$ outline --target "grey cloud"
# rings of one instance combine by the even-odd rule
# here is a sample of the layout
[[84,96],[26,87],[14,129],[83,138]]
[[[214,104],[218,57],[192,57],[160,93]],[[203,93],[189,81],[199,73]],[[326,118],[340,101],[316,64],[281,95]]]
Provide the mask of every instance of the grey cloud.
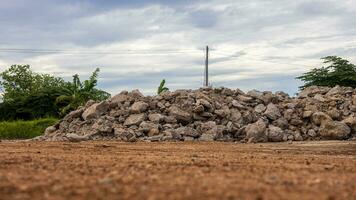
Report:
[[204,10],[202,11],[194,11],[190,13],[189,18],[189,19],[196,27],[201,28],[214,28],[214,26],[216,26],[218,22],[218,18],[219,16],[216,12],[212,11]]
[[[80,52],[86,49],[95,51],[99,49],[107,51],[118,49],[149,49],[159,47],[171,49],[188,49],[196,51],[177,55],[167,54],[151,56],[145,55],[134,56],[118,55],[66,55],[62,53],[50,54],[17,54],[0,51],[0,62],[2,69],[7,65],[18,63],[29,63],[37,70],[62,75],[69,80],[71,74],[78,73],[85,77],[97,66],[101,67],[100,86],[114,93],[121,89],[140,88],[147,93],[152,93],[161,79],[166,78],[170,87],[177,89],[181,87],[196,88],[201,85],[204,62],[204,51],[198,52],[197,47],[202,47],[207,44],[220,47],[215,51],[211,51],[210,70],[213,85],[222,86],[278,90],[285,90],[293,94],[301,83],[294,79],[297,73],[304,71],[320,63],[319,58],[328,55],[338,55],[354,60],[356,39],[356,27],[352,26],[356,15],[356,4],[351,1],[336,1],[306,0],[296,1],[274,0],[265,1],[255,0],[208,0],[204,1],[142,0],[110,0],[106,1],[92,0],[56,0],[52,1],[42,0],[31,1],[21,0],[3,0],[0,5],[0,48],[74,49]],[[230,77],[224,81],[224,77]]]

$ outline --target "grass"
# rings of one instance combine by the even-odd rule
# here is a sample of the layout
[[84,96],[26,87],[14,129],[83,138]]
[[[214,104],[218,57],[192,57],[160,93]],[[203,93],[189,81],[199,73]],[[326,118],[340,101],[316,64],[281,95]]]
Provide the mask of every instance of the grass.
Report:
[[44,119],[39,119],[28,121],[24,121],[20,120],[16,121],[6,121],[0,122],[0,139],[27,139],[35,137],[43,134],[46,128],[50,126],[55,124],[58,120],[59,119],[51,118],[42,118]]

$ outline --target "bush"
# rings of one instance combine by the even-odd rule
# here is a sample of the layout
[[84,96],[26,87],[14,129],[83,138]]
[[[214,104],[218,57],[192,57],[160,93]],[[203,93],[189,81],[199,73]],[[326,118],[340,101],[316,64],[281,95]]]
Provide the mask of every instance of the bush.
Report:
[[59,119],[51,118],[42,118],[44,119],[40,119],[29,121],[21,121],[23,120],[15,121],[8,121],[0,122],[0,139],[27,139],[35,137],[43,134],[46,128],[50,126],[55,124],[58,120]]

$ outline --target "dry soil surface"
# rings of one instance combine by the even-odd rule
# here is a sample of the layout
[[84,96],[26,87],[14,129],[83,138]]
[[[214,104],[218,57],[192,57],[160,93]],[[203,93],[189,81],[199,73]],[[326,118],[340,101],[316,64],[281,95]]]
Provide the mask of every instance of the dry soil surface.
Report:
[[250,144],[226,143],[140,143],[100,142],[63,143],[53,142],[18,142],[2,141],[0,145],[0,199],[98,199],[356,199],[356,142],[339,142],[333,141],[317,142]]

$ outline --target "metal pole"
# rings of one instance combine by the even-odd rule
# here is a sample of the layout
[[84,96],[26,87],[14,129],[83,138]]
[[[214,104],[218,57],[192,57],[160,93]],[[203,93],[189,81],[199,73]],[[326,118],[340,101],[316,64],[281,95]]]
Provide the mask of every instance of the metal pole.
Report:
[[205,69],[205,79],[204,86],[207,87],[209,86],[209,81],[208,77],[209,73],[208,68],[208,63],[209,55],[208,57],[209,53],[209,48],[210,47],[206,46],[206,54]]

